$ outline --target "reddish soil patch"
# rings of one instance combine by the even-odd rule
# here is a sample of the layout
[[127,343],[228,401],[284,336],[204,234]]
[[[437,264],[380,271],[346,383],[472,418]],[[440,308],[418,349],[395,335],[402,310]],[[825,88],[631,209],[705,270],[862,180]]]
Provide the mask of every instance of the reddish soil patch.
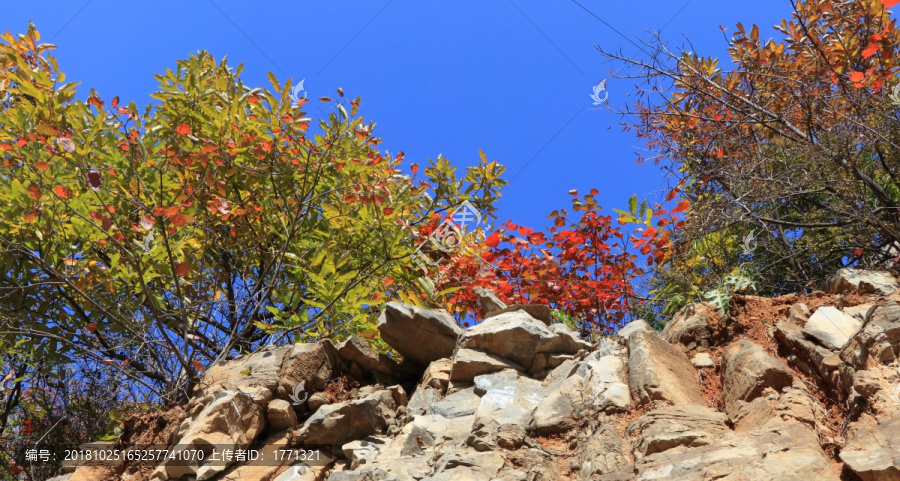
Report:
[[348,376],[344,375],[329,383],[323,392],[330,397],[335,402],[339,402],[351,399],[353,391],[359,388],[360,384]]
[[569,445],[562,436],[555,434],[547,436],[539,436],[535,438],[535,441],[539,443],[544,450],[554,453],[564,453],[569,451]]

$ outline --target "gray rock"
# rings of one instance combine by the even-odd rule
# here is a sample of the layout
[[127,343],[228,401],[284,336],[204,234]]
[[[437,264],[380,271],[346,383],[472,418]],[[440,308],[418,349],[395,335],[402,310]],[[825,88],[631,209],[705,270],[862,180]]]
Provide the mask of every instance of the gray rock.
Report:
[[476,412],[481,402],[481,398],[474,391],[474,387],[451,393],[442,399],[433,404],[430,414],[438,414],[448,419],[452,419],[472,415]]
[[900,353],[900,306],[895,302],[891,301],[877,305],[872,309],[864,326],[854,335],[841,352],[841,359],[848,363],[856,369],[865,369],[868,360],[873,360],[883,365],[893,363],[897,358],[897,353]]
[[628,378],[632,399],[641,404],[646,404],[657,400],[670,402],[674,404],[690,403],[705,404],[705,400],[700,389],[697,373],[684,353],[664,340],[654,331],[642,321],[636,321],[622,329],[627,331],[628,363]]
[[490,313],[485,318],[485,319],[509,312],[523,311],[527,313],[532,317],[543,322],[545,325],[549,326],[553,323],[552,312],[548,306],[534,304],[530,305],[520,304],[515,304]]
[[844,307],[842,310],[843,313],[849,316],[853,317],[862,322],[866,321],[866,316],[869,309],[875,304],[868,303],[850,307]]
[[296,433],[295,439],[309,445],[340,445],[372,435],[386,432],[391,419],[397,415],[398,408],[407,402],[405,393],[401,387],[394,386],[370,394],[362,399],[340,402],[322,407],[306,420]]
[[728,419],[725,415],[708,407],[692,404],[669,406],[654,410],[628,424],[627,432],[628,436],[635,439],[635,456],[639,459],[645,456],[666,451],[678,447],[695,447],[709,445],[721,438],[730,431],[726,423]]
[[453,364],[451,372],[451,381],[460,381],[471,382],[477,376],[507,369],[524,370],[521,366],[513,362],[496,355],[485,352],[475,349],[459,349],[453,359]]
[[337,353],[342,359],[351,364],[355,363],[363,370],[368,371],[372,371],[390,375],[394,373],[397,365],[390,357],[378,352],[361,339],[354,335],[350,335],[347,339],[336,346]]
[[779,392],[785,387],[792,385],[794,378],[793,373],[787,365],[766,353],[761,347],[747,340],[741,340],[728,346],[723,354],[722,377],[722,397],[724,401],[726,411],[731,417],[737,413],[740,401],[748,402],[762,395],[767,388]]
[[214,396],[222,391],[232,391],[239,388],[253,397],[263,409],[268,401],[277,390],[279,382],[279,374],[285,354],[290,350],[291,346],[272,346],[248,355],[242,355],[235,359],[216,363],[208,368],[195,388],[195,395],[199,397],[208,396]]
[[339,370],[337,350],[328,339],[318,343],[310,344],[294,344],[284,358],[278,376],[278,398],[287,399],[302,382],[305,392],[325,389],[329,380],[337,376]]
[[862,326],[862,322],[858,319],[850,316],[833,307],[823,306],[816,310],[802,329],[803,334],[808,338],[814,340],[829,349],[839,351]]
[[826,292],[837,294],[854,292],[862,294],[867,294],[871,293],[887,296],[897,290],[899,286],[895,278],[890,273],[882,271],[872,271],[843,268],[826,281],[825,288]]
[[562,354],[576,354],[582,349],[582,345],[570,336],[554,332],[541,322],[521,310],[497,315],[466,331],[463,342],[466,348],[475,349],[505,358],[523,367],[530,373],[535,373],[547,368],[550,355]]
[[382,339],[404,357],[417,364],[425,366],[434,361],[451,356],[463,331],[446,311],[433,309],[425,309],[393,301],[387,303],[379,318],[378,326]]
[[491,421],[495,422],[498,426],[505,424],[516,424],[522,426],[530,426],[532,419],[532,414],[544,397],[544,391],[540,382],[520,375],[514,370],[507,370],[496,373],[475,377],[475,392],[481,395],[481,401],[475,415],[475,425],[484,425]]

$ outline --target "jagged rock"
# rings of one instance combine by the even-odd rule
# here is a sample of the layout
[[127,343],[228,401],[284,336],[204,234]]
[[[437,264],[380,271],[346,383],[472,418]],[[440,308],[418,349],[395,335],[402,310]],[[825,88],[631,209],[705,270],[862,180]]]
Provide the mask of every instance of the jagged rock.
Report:
[[796,304],[792,304],[788,309],[787,317],[789,321],[793,322],[802,328],[810,317],[811,312],[807,305],[802,303],[798,303]]
[[708,407],[692,404],[669,406],[651,411],[628,424],[627,432],[628,436],[635,439],[634,447],[636,460],[652,454],[663,452],[680,446],[687,447],[695,447],[708,445],[723,437],[730,430],[726,424],[728,417]]
[[875,304],[869,303],[849,307],[845,307],[841,310],[845,314],[855,318],[861,322],[865,322],[867,313]]
[[310,344],[294,344],[290,350],[285,356],[278,377],[279,381],[278,398],[287,399],[296,392],[299,392],[299,387],[303,382],[303,391],[322,390],[327,386],[328,380],[338,376],[338,354],[332,343],[328,339],[321,342]]
[[694,367],[699,368],[711,368],[716,366],[715,362],[707,352],[701,352],[696,354],[691,358],[691,362]]
[[382,339],[404,357],[422,366],[426,366],[433,361],[451,356],[463,331],[446,311],[433,309],[425,309],[393,301],[387,303],[378,320],[378,326]]
[[660,335],[666,341],[673,344],[682,344],[691,350],[699,347],[708,348],[721,317],[709,303],[693,303],[682,308],[666,325]]
[[524,442],[527,435],[525,430],[519,426],[510,424],[500,425],[496,435],[497,444],[502,448],[511,450],[518,449]]
[[269,426],[276,431],[287,429],[295,429],[298,423],[296,414],[292,405],[286,401],[282,400],[272,400],[267,407],[267,417]]
[[473,415],[477,410],[481,402],[481,397],[474,393],[474,387],[472,387],[451,393],[442,399],[433,403],[427,414],[437,414],[449,419]]
[[309,445],[342,445],[354,440],[385,432],[390,424],[390,420],[396,416],[398,408],[407,404],[406,394],[400,386],[395,386],[376,391],[360,399],[335,403],[321,407],[297,431],[294,439]]
[[810,393],[803,389],[792,387],[786,389],[785,393],[758,397],[749,402],[739,401],[737,410],[732,419],[735,431],[748,431],[782,422],[797,421],[802,423],[813,429],[823,430],[818,424],[818,419],[824,419],[826,412]]
[[459,349],[454,357],[451,372],[451,381],[462,381],[471,382],[477,375],[487,374],[507,369],[524,370],[521,366],[513,362],[496,355],[485,352],[475,349]]
[[516,424],[522,426],[528,426],[532,419],[532,413],[544,397],[544,391],[541,383],[533,379],[521,376],[514,370],[505,370],[497,373],[482,375],[475,378],[475,393],[481,394],[481,400],[475,415],[475,425],[485,424],[489,421],[495,421],[498,426],[504,424]]
[[309,396],[307,401],[310,411],[314,412],[324,405],[329,404],[333,402],[331,396],[323,392],[317,392]]
[[535,304],[516,304],[492,312],[483,317],[486,319],[510,312],[522,311],[527,313],[535,319],[542,321],[545,325],[550,326],[553,324],[552,311],[548,306]]
[[646,404],[652,401],[668,401],[675,404],[689,403],[706,404],[700,389],[697,373],[684,353],[664,340],[643,321],[639,320],[631,323],[620,332],[625,331],[628,350],[628,378],[632,398],[641,404]]
[[264,429],[265,419],[263,411],[248,394],[240,391],[220,391],[196,416],[186,419],[179,428],[175,436],[178,440],[173,452],[198,450],[204,452],[207,456],[201,460],[186,462],[176,459],[167,459],[152,473],[151,478],[164,480],[195,474],[197,481],[210,479],[225,470],[230,463],[223,461],[211,461],[208,456],[216,446],[224,445],[234,449],[247,449]]
[[864,369],[869,359],[880,364],[889,364],[897,359],[897,354],[900,350],[900,305],[894,302],[885,302],[874,307],[868,315],[868,319],[861,329],[854,335],[841,352],[841,358],[856,369]]
[[775,335],[778,342],[785,347],[788,354],[786,358],[790,364],[805,374],[813,377],[829,385],[835,385],[837,380],[836,369],[831,368],[832,364],[824,362],[832,356],[833,352],[807,339],[802,333],[801,327],[794,322],[785,319],[777,324]]
[[488,481],[497,477],[505,463],[504,459],[501,455],[491,452],[479,453],[461,452],[459,453],[449,453],[442,456],[435,465],[434,475],[429,477],[429,481],[483,480]]
[[742,340],[729,345],[724,352],[722,364],[723,382],[722,395],[727,413],[731,416],[737,414],[739,401],[749,402],[760,396],[768,387],[778,393],[783,388],[792,384],[794,379],[793,373],[787,365],[766,353],[761,347],[747,340]]
[[[625,440],[616,426],[611,422],[604,422],[584,441],[580,445],[580,451],[576,463],[580,470],[579,481],[591,481],[595,479],[614,479],[616,478],[603,476],[622,468],[629,467],[633,464],[630,460],[632,456],[629,443]],[[634,479],[633,475],[620,479],[627,480]]]
[[266,404],[278,389],[279,373],[285,354],[290,350],[290,346],[272,346],[248,355],[242,355],[235,359],[221,362],[211,365],[205,372],[201,380],[195,387],[195,397],[214,396],[222,391],[231,391],[239,389],[252,396],[264,410]]
[[631,407],[631,397],[625,365],[625,352],[611,343],[602,343],[597,350],[589,355],[578,368],[577,374],[581,375],[583,379],[582,395],[585,403],[608,413],[625,411]]
[[673,449],[647,456],[635,465],[622,467],[603,476],[602,480],[679,481],[713,480],[724,481],[838,481],[839,477],[833,464],[828,459],[820,447],[815,433],[800,423],[790,421],[771,428],[736,434],[728,433],[721,439],[709,445],[688,449]]
[[829,349],[836,351],[840,351],[862,326],[862,321],[848,315],[833,307],[823,306],[816,310],[806,323],[802,329],[803,334],[808,338],[814,340]]
[[[284,457],[283,453],[290,448],[288,439],[284,432],[280,435],[271,437],[265,441],[263,445],[254,447],[254,451],[258,452],[259,456],[254,460],[248,460],[246,463],[238,465],[224,473],[218,480],[225,481],[264,480],[272,479],[277,471],[280,469],[280,463],[274,461]],[[291,481],[299,481],[304,478],[301,477],[292,479]]]
[[522,311],[516,311],[497,315],[466,331],[462,344],[469,349],[475,349],[502,357],[524,367],[528,373],[535,373],[547,368],[550,356],[560,354],[575,354],[584,347],[582,343],[576,341],[570,336],[553,332],[544,324]]
[[846,466],[864,481],[892,481],[900,479],[900,424],[900,415],[891,418],[879,421],[877,425],[861,432],[847,442],[845,446],[840,452],[840,458]]
[[397,363],[387,356],[378,352],[367,343],[353,334],[344,341],[338,344],[336,348],[339,356],[349,364],[356,364],[360,370],[385,374],[389,376],[394,374],[397,366]]
[[359,440],[355,440],[342,446],[341,450],[345,457],[349,459],[350,463],[350,469],[356,469],[365,464],[373,464],[375,459],[385,449],[390,438],[378,436],[369,436]]
[[890,273],[882,271],[872,271],[843,268],[826,281],[825,288],[827,292],[837,294],[854,292],[862,294],[872,293],[887,296],[897,290],[899,286],[895,278]]
[[482,318],[487,318],[492,313],[503,309],[507,307],[505,303],[499,299],[493,291],[482,287],[474,287],[473,292],[479,297],[479,311]]

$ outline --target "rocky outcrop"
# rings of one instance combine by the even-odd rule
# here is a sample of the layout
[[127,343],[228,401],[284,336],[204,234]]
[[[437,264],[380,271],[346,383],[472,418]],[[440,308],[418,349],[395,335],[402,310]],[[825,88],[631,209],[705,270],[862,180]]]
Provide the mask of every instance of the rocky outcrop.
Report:
[[[680,311],[661,334],[636,319],[614,335],[587,343],[563,324],[554,323],[546,306],[506,306],[488,291],[480,292],[484,322],[463,330],[448,313],[388,302],[379,321],[379,332],[403,364],[352,336],[335,345],[330,341],[274,347],[211,366],[182,410],[169,441],[172,449],[213,451],[219,447],[256,451],[269,460],[177,463],[169,460],[150,467],[143,479],[180,480],[340,481],[345,480],[595,480],[875,481],[900,479],[900,304],[883,293],[897,282],[880,273],[843,272],[830,283],[831,295],[823,293],[774,299],[767,312],[724,315],[701,303]],[[86,467],[64,473],[59,481],[104,480],[103,475]],[[276,459],[279,452],[300,449],[318,453],[316,460]],[[743,305],[763,305],[766,299],[746,297]],[[108,479],[131,479],[121,469]],[[856,304],[845,306],[848,291]]]

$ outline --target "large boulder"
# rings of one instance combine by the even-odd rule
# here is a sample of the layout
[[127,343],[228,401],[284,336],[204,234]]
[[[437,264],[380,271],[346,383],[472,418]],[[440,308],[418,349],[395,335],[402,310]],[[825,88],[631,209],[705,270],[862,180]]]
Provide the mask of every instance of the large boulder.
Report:
[[775,393],[779,393],[784,388],[792,385],[794,378],[793,371],[781,361],[769,355],[759,346],[751,341],[741,340],[728,346],[723,354],[722,377],[722,396],[727,413],[732,416],[737,413],[739,407],[739,401],[748,402],[762,395],[768,389]]
[[482,287],[474,287],[473,292],[478,296],[479,302],[479,310],[482,318],[486,318],[492,313],[506,308],[507,306],[503,301],[499,299],[493,291]]
[[290,346],[270,346],[248,355],[242,355],[234,359],[220,362],[208,367],[200,381],[195,387],[195,397],[214,396],[222,391],[230,391],[239,389],[251,395],[258,404],[264,409],[266,404],[277,390],[279,382],[279,374],[285,354],[290,350]]
[[532,317],[542,322],[549,327],[553,323],[552,312],[548,306],[536,304],[515,304],[492,312],[485,316],[485,319],[509,312],[522,311],[526,312]]
[[888,272],[852,269],[848,268],[842,268],[826,281],[825,288],[827,292],[838,294],[844,293],[879,294],[885,296],[889,295],[900,288],[896,278]]
[[316,343],[306,344],[302,343],[294,344],[284,357],[278,376],[279,384],[277,394],[280,399],[306,399],[307,393],[313,390],[324,390],[329,380],[337,377],[340,371],[338,355],[337,351],[329,339]]
[[513,311],[493,316],[465,332],[462,344],[468,349],[475,349],[501,357],[521,366],[529,373],[535,373],[548,368],[552,356],[575,354],[589,345],[569,335],[551,330],[544,324],[522,311]]
[[426,309],[393,301],[387,303],[378,320],[378,326],[382,339],[405,358],[422,366],[427,366],[430,362],[451,357],[459,339],[463,332],[451,315],[442,310]]
[[513,362],[496,355],[485,352],[475,349],[459,349],[453,359],[453,364],[451,372],[450,380],[455,381],[472,382],[475,377],[483,374],[487,374],[507,369],[524,370],[521,366]]
[[625,334],[625,341],[628,348],[628,377],[632,399],[641,404],[647,404],[653,401],[666,401],[676,404],[688,403],[705,404],[705,400],[701,391],[697,373],[684,353],[661,338],[645,321],[637,320],[626,326],[620,331],[620,335]]

